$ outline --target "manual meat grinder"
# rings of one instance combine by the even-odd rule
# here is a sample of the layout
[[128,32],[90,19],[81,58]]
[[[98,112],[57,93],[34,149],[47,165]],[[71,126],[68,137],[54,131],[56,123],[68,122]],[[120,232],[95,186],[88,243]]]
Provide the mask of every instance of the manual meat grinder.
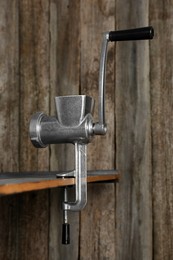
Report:
[[119,31],[113,31],[104,33],[103,36],[100,65],[99,78],[99,105],[98,112],[99,118],[98,122],[94,122],[92,114],[93,116],[94,101],[92,97],[83,95],[59,96],[55,97],[55,101],[57,113],[57,117],[47,116],[42,112],[38,112],[32,116],[30,123],[30,129],[29,129],[31,141],[36,148],[43,148],[50,144],[69,143],[74,144],[75,148],[75,168],[73,171],[62,174],[58,174],[57,178],[75,177],[75,202],[68,201],[68,193],[67,188],[64,188],[64,202],[62,203],[63,213],[63,221],[62,244],[70,244],[70,233],[67,215],[67,211],[79,211],[83,209],[87,202],[87,144],[92,141],[93,137],[96,135],[105,135],[107,130],[105,118],[105,76],[107,53],[107,46],[109,41],[120,41],[139,40],[152,39],[154,35],[154,31],[152,27],[141,28]]

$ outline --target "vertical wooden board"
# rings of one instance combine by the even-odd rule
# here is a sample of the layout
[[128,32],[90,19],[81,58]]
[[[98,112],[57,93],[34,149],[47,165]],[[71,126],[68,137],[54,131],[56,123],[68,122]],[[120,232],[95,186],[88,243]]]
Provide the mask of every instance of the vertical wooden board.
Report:
[[[80,40],[79,29],[80,25],[79,20],[80,2],[76,0],[74,1],[67,0],[63,1],[59,1],[51,0],[50,5],[50,33],[51,37],[50,54],[50,71],[51,93],[50,99],[51,101],[51,115],[56,115],[54,99],[55,96],[64,95],[71,95],[80,93],[79,92],[80,52],[79,44]],[[69,213],[69,221],[71,228],[71,243],[67,246],[62,245],[61,240],[62,214],[61,206],[63,193],[63,189],[56,189],[51,191],[50,202],[50,227],[49,234],[50,238],[49,245],[49,260],[60,259],[78,259],[78,248],[79,226],[79,218],[78,213]],[[51,170],[69,170],[74,168],[74,147],[71,145],[51,145],[50,150],[51,148],[50,164]]]
[[[49,149],[38,150],[33,147],[29,139],[29,134],[28,130],[30,117],[35,112],[40,111],[49,112],[49,2],[45,0],[34,1],[20,0],[19,5],[20,37],[19,36],[20,44],[20,171],[47,170],[49,169]],[[49,195],[47,191],[35,192],[21,195],[19,198],[19,214],[18,219],[19,223],[18,240],[18,259],[48,259],[48,231],[49,227],[48,223],[49,219]]]
[[[82,211],[80,219],[80,259],[115,259],[115,207],[114,184],[108,184],[98,186],[94,184],[88,187],[88,202],[85,210]],[[93,97],[96,101],[94,118],[95,122],[98,120],[98,81],[99,71],[100,55],[102,39],[102,33],[106,31],[114,30],[115,1],[81,1],[81,12],[80,16],[81,22],[81,93],[86,94]],[[88,169],[109,169],[114,167],[114,93],[115,89],[114,82],[114,45],[110,44],[108,54],[107,74],[106,93],[106,115],[108,127],[108,134],[104,137],[96,137],[92,144],[89,144],[88,149]]]
[[[115,29],[114,28],[114,14],[115,10],[114,5],[114,1],[109,1],[108,3],[102,2],[97,3],[96,1],[81,3],[81,93],[89,95],[95,99],[95,104],[94,121],[96,122],[98,119],[98,85],[99,73],[100,55],[102,40],[102,36],[103,32]],[[108,131],[106,136],[96,136],[94,140],[88,147],[88,168],[92,170],[95,169],[109,169],[114,166],[114,120],[114,93],[115,89],[114,82],[114,44],[110,44],[108,50],[108,55],[106,85],[106,101],[105,99],[106,107],[106,118],[108,127]]]
[[49,112],[49,2],[42,0],[35,2],[33,1],[21,0],[19,5],[20,15],[19,20],[20,18],[20,170],[24,171],[41,170],[45,170],[45,167],[49,167],[49,153],[48,149],[37,149],[31,145],[29,137],[29,121],[34,112],[40,111]]
[[153,252],[155,260],[168,259],[173,259],[173,194],[172,190],[173,184],[173,145],[173,96],[173,84],[172,80],[173,70],[172,60],[173,50],[173,19],[172,15],[173,11],[173,4],[169,1],[150,1],[150,23],[155,27],[155,39],[151,45],[151,52],[150,56],[151,62],[151,83],[152,125],[152,149],[153,171],[153,221],[154,225],[153,230],[154,241]]
[[89,184],[88,189],[88,200],[86,208],[82,211],[80,219],[81,228],[80,235],[80,260],[89,260],[96,259],[100,260],[105,259],[115,259],[115,209],[114,205],[115,199],[113,184]]
[[[51,102],[50,106],[51,110],[51,114],[56,115],[54,98],[56,96],[75,95],[79,94],[79,83],[80,61],[80,51],[79,46],[80,42],[79,27],[80,25],[79,21],[79,17],[80,3],[77,1],[72,2],[68,0],[62,2],[62,1],[57,2],[52,0],[50,6],[50,33],[51,37],[50,54],[50,72],[51,92],[50,98]],[[56,146],[51,145],[51,156],[50,158],[52,167],[55,169],[67,169],[73,167],[72,153],[72,149],[69,148],[69,145],[62,145]]]
[[18,223],[19,225],[18,218],[18,207],[19,205],[17,196],[8,196],[0,199],[0,208],[1,212],[0,223],[0,231],[1,235],[0,240],[0,259],[11,260],[15,260],[19,259],[18,256],[18,230],[19,228]]
[[[151,150],[150,101],[149,64],[149,45],[148,41],[140,41],[138,42],[123,42],[117,43],[116,56],[116,149],[117,167],[121,173],[121,180],[118,186],[117,199],[117,234],[116,255],[117,259],[152,260],[152,213],[151,180]],[[148,26],[148,2],[119,0],[116,5],[117,29],[125,29]]]
[[49,214],[48,191],[39,191],[30,193],[21,194],[18,199],[19,203],[18,210],[18,232],[17,236],[18,242],[18,246],[17,251],[18,255],[17,259],[22,259],[27,260],[31,259],[42,260],[48,260],[48,245],[49,239],[48,241]]
[[[0,157],[0,172],[11,171],[17,171],[19,166],[18,159],[18,137],[19,131],[18,127],[19,119],[19,90],[18,86],[19,78],[19,69],[18,46],[18,1],[5,1],[0,1],[0,146],[1,150]],[[6,198],[0,198],[0,210],[1,214],[0,219],[0,259],[4,259],[11,260],[16,259],[16,246],[17,242],[16,235],[18,229],[17,214],[16,209],[18,204],[16,199],[11,197]]]
[[9,1],[1,1],[0,6],[0,34],[1,38],[0,51],[0,141],[1,148],[0,161],[0,171],[14,171],[18,169],[18,153],[15,152],[18,148],[18,134],[19,112],[19,106],[18,102],[19,94],[19,84],[18,71],[19,67],[18,54],[18,16],[17,1],[14,1],[12,5]]

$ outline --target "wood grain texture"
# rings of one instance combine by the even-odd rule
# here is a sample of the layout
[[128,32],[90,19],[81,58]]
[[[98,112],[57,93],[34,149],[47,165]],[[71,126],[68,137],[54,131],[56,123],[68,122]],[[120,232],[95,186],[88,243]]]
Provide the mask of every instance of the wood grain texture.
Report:
[[[20,57],[20,104],[20,142],[19,146],[20,160],[20,171],[33,170],[49,170],[49,149],[42,149],[38,150],[33,147],[29,139],[28,132],[29,121],[32,114],[39,111],[49,112],[49,2],[45,0],[34,1],[22,0],[19,3],[19,18],[20,24],[19,37],[20,43],[19,47]],[[30,194],[24,194],[19,197],[18,220],[19,229],[18,232],[18,259],[48,259],[48,246],[49,214],[49,195],[47,191],[43,191]]]
[[116,29],[123,29],[146,26],[150,23],[155,28],[155,39],[149,43],[145,42],[117,43],[115,56],[114,43],[110,43],[108,54],[106,104],[106,115],[108,126],[107,137],[97,137],[88,148],[88,169],[114,169],[116,154],[116,165],[121,174],[121,179],[115,193],[114,184],[89,184],[87,208],[81,213],[69,213],[69,221],[71,225],[71,245],[67,247],[61,245],[61,231],[62,215],[61,206],[63,187],[50,191],[39,191],[0,198],[0,259],[7,260],[60,260],[92,259],[141,260],[173,260],[173,195],[172,191],[173,179],[172,175],[173,161],[173,125],[172,110],[173,106],[172,75],[172,61],[173,51],[172,32],[173,20],[172,16],[173,8],[172,1],[154,0],[141,1],[135,0],[92,0],[85,1],[29,0],[0,0],[0,148],[0,172],[66,170],[74,168],[74,153],[72,145],[53,145],[45,149],[36,149],[31,145],[28,135],[28,128],[31,115],[39,110],[51,115],[55,115],[54,97],[58,95],[88,94],[96,100],[94,119],[97,122],[98,88],[98,74],[102,36],[102,32]]
[[[51,43],[50,55],[51,59],[50,62],[51,70],[50,74],[51,90],[50,101],[51,99],[51,113],[52,115],[56,114],[55,109],[54,97],[60,95],[66,95],[79,94],[79,84],[80,62],[80,36],[79,32],[80,24],[79,19],[80,5],[80,1],[69,1],[71,0],[60,1],[50,0],[50,21]],[[69,213],[69,221],[71,228],[71,242],[69,246],[65,246],[61,244],[62,211],[61,206],[63,194],[63,189],[59,190],[51,191],[50,202],[50,225],[49,234],[50,238],[49,245],[49,260],[60,259],[78,259],[79,249],[78,245],[79,235],[79,213]],[[74,169],[74,149],[73,145],[65,145],[52,145],[51,149],[50,166],[51,170],[70,170]],[[70,200],[71,195],[68,194]]]
[[153,226],[154,243],[153,247],[154,257],[155,260],[167,259],[173,259],[173,182],[173,145],[173,96],[173,83],[172,81],[173,67],[171,58],[173,54],[173,33],[172,28],[173,24],[173,20],[172,16],[173,8],[172,2],[166,1],[150,1],[150,23],[155,27],[155,40],[150,44],[151,50],[150,58],[151,60],[151,93],[152,115],[152,149],[153,154],[152,158],[153,168],[153,220],[154,228]]
[[[19,156],[18,152],[19,136],[19,130],[18,126],[19,122],[19,106],[18,102],[19,96],[19,63],[18,40],[19,36],[18,27],[18,1],[10,1],[0,1],[0,151],[0,172],[9,171],[18,171],[19,167]],[[17,198],[6,198],[0,199],[0,210],[1,214],[0,221],[0,259],[7,259],[5,260],[17,259],[17,253],[16,249],[17,245],[17,239],[16,235],[18,230],[17,214],[16,213],[18,205]]]
[[[18,30],[18,8],[17,1],[14,1],[11,6],[10,1],[0,1],[0,33],[1,37],[0,52],[0,141],[1,139],[0,145],[1,149],[0,158],[0,171],[15,171],[19,169],[18,160],[19,156],[16,152],[18,149],[18,142],[19,130],[18,126],[19,122],[19,108],[18,104],[19,96],[19,63],[18,40],[19,35]],[[8,10],[9,4],[10,6]]]
[[[131,259],[135,260],[152,260],[152,218],[151,169],[151,151],[150,96],[149,69],[150,69],[149,58],[149,45],[148,41],[139,41],[137,42],[123,42],[117,43],[116,56],[116,132],[117,152],[116,156],[118,169],[122,172],[122,179],[118,186],[117,199],[117,230],[116,259],[121,260]],[[148,1],[143,2],[139,1],[130,1],[122,0],[117,2],[116,10],[117,24],[117,29],[141,27],[148,25]]]
[[[80,259],[115,259],[115,221],[114,208],[115,204],[114,185],[109,184],[96,187],[92,186],[88,188],[88,202],[86,208],[81,212],[80,221]],[[81,25],[81,93],[86,94],[93,97],[96,101],[94,119],[96,122],[98,119],[98,76],[102,38],[102,33],[114,29],[115,1],[97,1],[81,1],[81,14],[80,12]],[[88,149],[88,169],[109,169],[114,167],[114,59],[114,45],[110,45],[108,54],[106,94],[106,115],[108,127],[108,134],[104,137],[96,137],[92,144],[89,144]],[[89,223],[92,223],[92,227],[88,227]]]
[[28,133],[29,121],[31,117],[35,112],[40,111],[49,112],[49,4],[45,1],[40,0],[36,3],[32,1],[21,0],[19,5],[20,17],[19,15],[20,23],[20,171],[33,170],[45,170],[45,167],[49,168],[49,156],[48,149],[36,149],[32,145],[29,138]]

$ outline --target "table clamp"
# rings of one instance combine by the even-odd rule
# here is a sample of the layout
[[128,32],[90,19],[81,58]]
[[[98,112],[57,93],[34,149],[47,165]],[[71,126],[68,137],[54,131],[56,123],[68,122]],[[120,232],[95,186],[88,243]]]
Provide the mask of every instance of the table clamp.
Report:
[[99,93],[98,122],[94,122],[93,116],[94,104],[94,100],[91,96],[81,95],[61,96],[55,97],[56,110],[57,114],[55,117],[45,115],[43,112],[38,112],[32,116],[29,129],[30,137],[32,144],[37,148],[44,148],[49,144],[72,143],[75,147],[75,169],[71,172],[57,176],[65,178],[72,175],[75,179],[75,201],[73,202],[68,200],[67,188],[64,189],[64,201],[62,205],[64,214],[63,215],[64,220],[63,227],[63,231],[62,244],[70,244],[69,227],[67,216],[67,211],[79,211],[83,209],[87,202],[87,144],[90,143],[95,135],[105,135],[107,131],[105,116],[105,82],[107,51],[108,42],[119,41],[139,40],[152,39],[154,35],[153,27],[145,27],[141,28],[119,31],[112,31],[104,33],[103,36],[101,54],[99,76]]

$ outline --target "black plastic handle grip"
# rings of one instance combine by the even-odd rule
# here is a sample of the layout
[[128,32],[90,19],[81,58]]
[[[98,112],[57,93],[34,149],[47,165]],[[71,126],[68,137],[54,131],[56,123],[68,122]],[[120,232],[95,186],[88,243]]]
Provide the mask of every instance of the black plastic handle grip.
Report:
[[62,226],[62,244],[66,245],[70,244],[70,225],[68,223],[64,223]]
[[152,39],[154,36],[154,31],[153,27],[149,26],[148,27],[144,27],[140,28],[125,30],[113,31],[109,32],[109,41],[124,41],[139,40],[143,40]]

